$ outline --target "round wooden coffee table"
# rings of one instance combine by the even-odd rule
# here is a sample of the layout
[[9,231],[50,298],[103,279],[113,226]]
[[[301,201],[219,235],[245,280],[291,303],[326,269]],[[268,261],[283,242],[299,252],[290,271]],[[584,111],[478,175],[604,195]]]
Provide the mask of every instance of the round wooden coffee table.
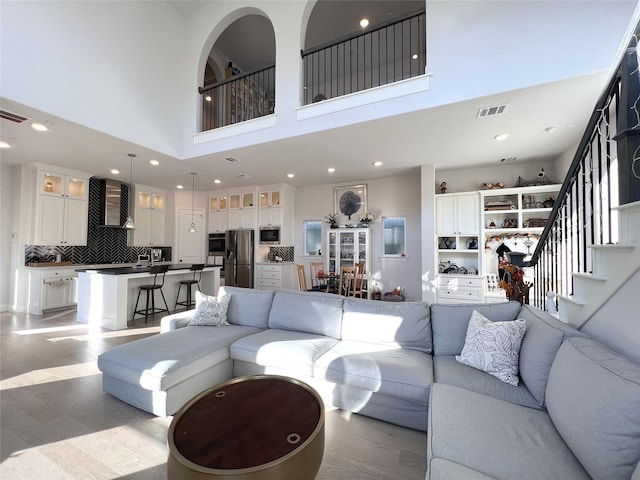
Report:
[[168,480],[210,479],[247,480],[303,480],[315,478],[320,466],[324,450],[324,406],[319,394],[303,382],[288,377],[267,375],[252,375],[233,379],[211,388],[193,398],[175,414],[168,431],[169,455],[167,465]]

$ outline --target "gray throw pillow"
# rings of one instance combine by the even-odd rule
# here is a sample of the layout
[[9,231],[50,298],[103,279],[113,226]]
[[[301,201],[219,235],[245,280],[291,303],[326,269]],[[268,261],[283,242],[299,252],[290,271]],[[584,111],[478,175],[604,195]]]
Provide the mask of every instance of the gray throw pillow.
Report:
[[227,318],[227,311],[232,296],[228,294],[217,297],[206,295],[196,290],[196,309],[193,317],[188,325],[195,326],[220,326],[229,325]]
[[520,319],[512,321],[498,322],[493,322],[474,310],[470,319],[463,349],[460,355],[455,355],[456,361],[483,371],[506,383],[516,386],[519,384],[518,371],[520,349],[526,328],[526,322]]

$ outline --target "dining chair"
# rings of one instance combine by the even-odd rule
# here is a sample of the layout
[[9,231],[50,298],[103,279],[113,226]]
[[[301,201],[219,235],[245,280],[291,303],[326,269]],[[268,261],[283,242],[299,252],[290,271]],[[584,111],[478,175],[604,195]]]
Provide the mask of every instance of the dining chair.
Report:
[[358,267],[354,265],[355,266],[341,266],[340,271],[338,289],[338,294],[345,296],[353,296],[353,292],[354,288],[355,280],[358,275]]
[[297,275],[298,281],[298,286],[300,291],[306,291],[307,289],[306,278],[305,272],[304,265],[296,264]]
[[358,269],[357,274],[355,278],[353,290],[353,297],[366,298],[364,288],[365,262],[360,262],[355,264]]
[[319,276],[319,273],[323,271],[324,267],[323,262],[310,262],[310,272],[311,278],[312,288],[322,290],[326,290],[327,284],[326,278]]

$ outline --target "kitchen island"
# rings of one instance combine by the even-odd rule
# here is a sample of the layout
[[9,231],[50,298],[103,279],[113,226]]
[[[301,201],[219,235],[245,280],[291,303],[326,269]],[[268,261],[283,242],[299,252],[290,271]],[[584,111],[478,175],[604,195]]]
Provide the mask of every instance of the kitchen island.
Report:
[[[153,283],[153,276],[150,272],[150,267],[113,267],[111,268],[85,268],[77,269],[78,279],[77,319],[79,323],[83,323],[112,330],[126,329],[128,321],[132,319],[139,290],[139,286]],[[193,278],[193,274],[190,270],[191,264],[171,264],[166,274],[163,290],[169,309],[172,313],[180,281]],[[200,282],[201,291],[206,294],[215,295],[220,285],[220,266],[206,265],[202,273],[202,278]],[[156,292],[156,306],[164,305],[160,293]],[[186,298],[186,292],[183,287],[181,294],[181,299]],[[145,295],[141,294],[140,302],[144,302]]]

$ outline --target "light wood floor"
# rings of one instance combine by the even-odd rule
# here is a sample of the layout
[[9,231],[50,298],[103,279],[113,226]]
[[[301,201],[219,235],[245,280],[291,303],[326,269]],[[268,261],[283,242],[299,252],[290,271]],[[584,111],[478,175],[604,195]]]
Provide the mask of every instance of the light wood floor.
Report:
[[[128,405],[102,392],[100,373],[96,365],[96,358],[100,353],[120,344],[158,333],[160,315],[145,326],[143,318],[135,320],[126,331],[90,331],[86,326],[77,324],[75,310],[38,315],[0,313],[0,476],[1,480],[110,479],[166,479],[165,465],[167,454],[166,434],[171,418],[159,418]],[[325,454],[317,480],[367,480],[424,479],[426,468],[426,434],[361,416],[336,410],[327,412]]]

